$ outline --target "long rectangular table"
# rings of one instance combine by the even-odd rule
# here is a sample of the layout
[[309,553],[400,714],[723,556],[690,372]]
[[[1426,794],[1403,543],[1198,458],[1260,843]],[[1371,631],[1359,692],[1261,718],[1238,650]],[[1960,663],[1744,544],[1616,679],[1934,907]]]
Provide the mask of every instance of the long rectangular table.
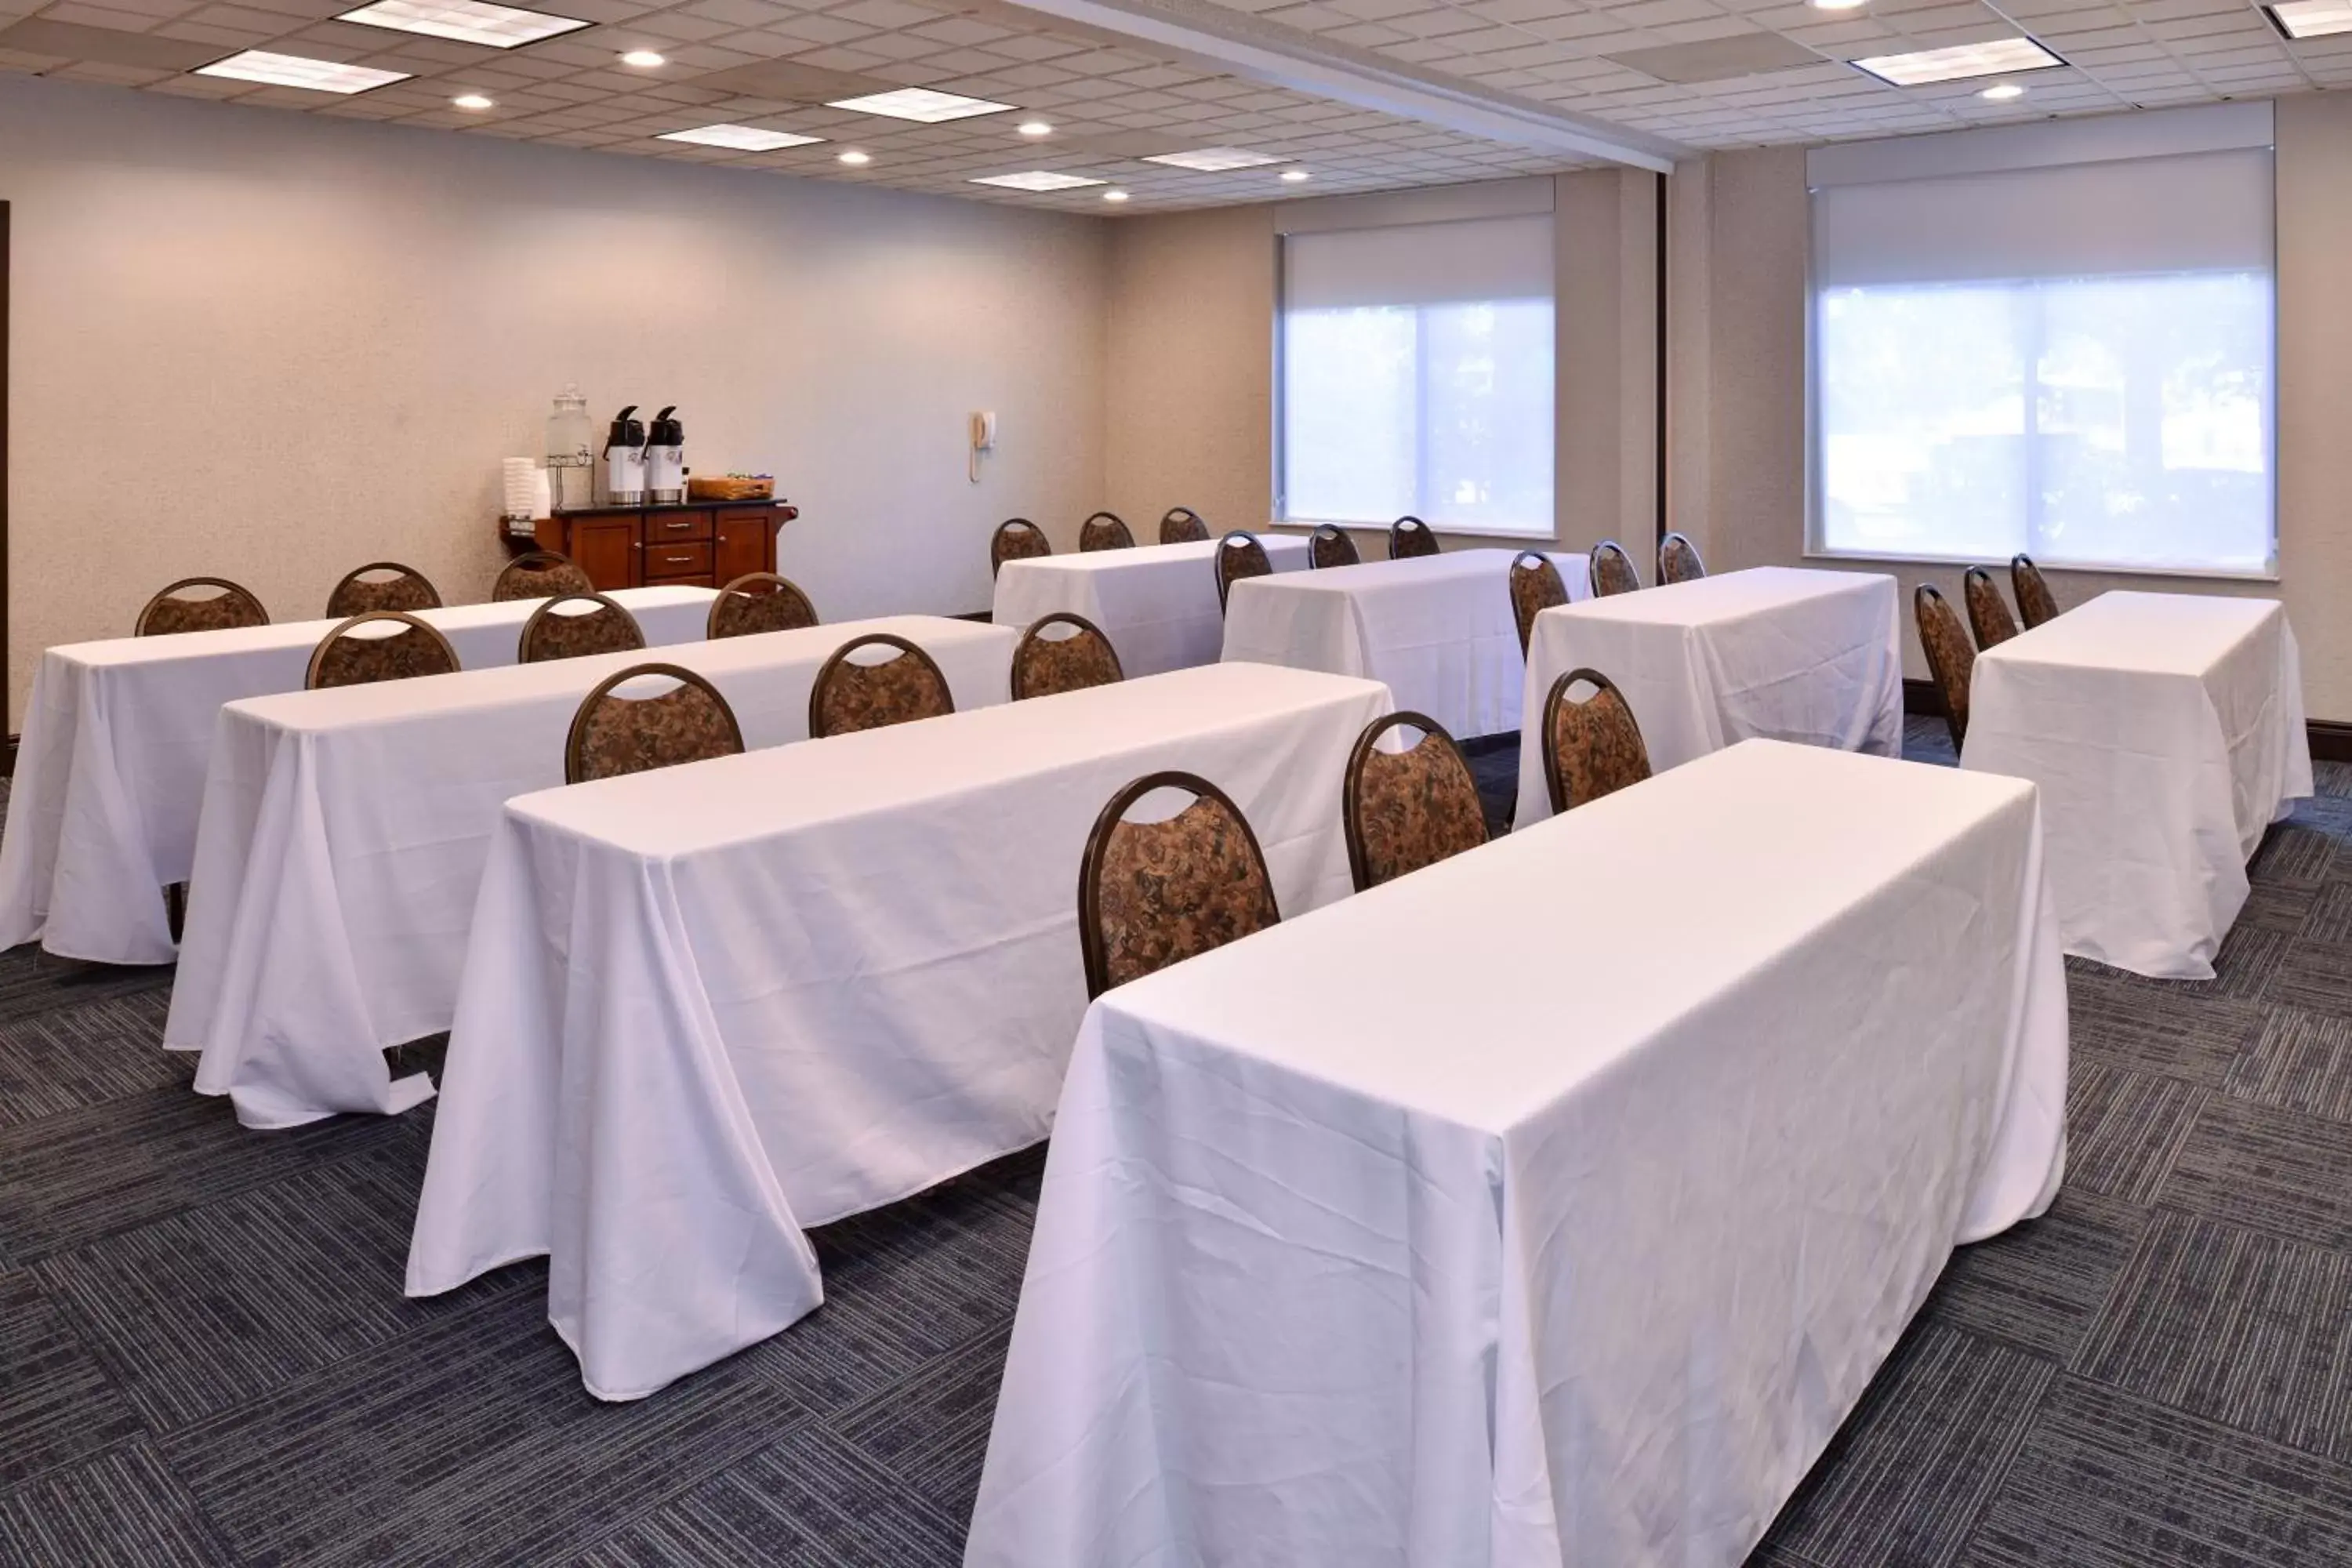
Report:
[[2041,785],[2061,929],[2067,952],[2156,978],[2210,978],[2215,954],[2251,891],[2245,866],[2271,824],[2314,790],[2297,647],[2283,605],[2263,599],[2110,592],[1979,655],[1974,665],[1962,767],[2029,778]]
[[514,1258],[551,1254],[549,1315],[599,1397],[633,1399],[791,1324],[823,1296],[804,1227],[896,1200],[1045,1136],[1086,997],[1076,917],[1076,871],[1089,828],[1113,793],[1139,775],[1171,767],[1200,773],[1233,795],[1265,847],[1281,910],[1297,916],[1349,889],[1339,809],[1341,767],[1357,735],[1391,705],[1377,683],[1257,666],[1213,666],[518,798],[506,806],[481,882],[407,1275],[410,1295],[435,1295]]
[[1767,738],[1900,757],[1903,731],[1901,629],[1895,580],[1885,574],[1763,566],[1620,595],[1544,612],[1536,620],[1526,667],[1516,826],[1524,826],[1551,816],[1540,732],[1544,701],[1559,676],[1581,667],[1598,669],[1620,688],[1634,714],[1654,769],[1662,772],[1744,739]]
[[[1091,621],[1108,637],[1129,678],[1217,662],[1223,625],[1213,568],[1217,541],[1079,552],[1005,562],[995,580],[992,619],[1020,630],[1048,613],[1075,613]],[[1259,536],[1277,574],[1304,570],[1309,562],[1307,540],[1267,533]]]
[[[1222,657],[1228,661],[1255,661],[1379,679],[1391,688],[1399,708],[1424,712],[1461,740],[1518,729],[1523,664],[1507,582],[1514,551],[1471,549],[1247,581],[1234,584],[1227,608]],[[1586,557],[1564,552],[1550,556],[1573,600],[1590,594]]]
[[[216,711],[227,701],[301,689],[311,651],[338,622],[320,619],[257,627],[80,643],[48,648],[35,675],[0,851],[0,948],[35,940],[57,955],[111,963],[160,964],[176,956],[162,889],[189,878]],[[420,616],[449,638],[467,669],[514,664],[521,627],[543,599],[449,606]],[[665,646],[702,638],[712,589],[651,586],[611,595],[638,619],[649,646]]]
[[1106,1563],[1391,1565],[1740,1563],[1859,1397],[1958,1245],[2042,1212],[2062,1178],[2068,1047],[2064,973],[2044,884],[2033,787],[2019,781],[1755,740],[1104,995],[1087,1015],[1067,1075],[966,1560],[974,1568],[1088,1568]]
[[806,740],[810,689],[819,667],[841,645],[867,632],[891,632],[917,643],[941,666],[961,710],[1006,701],[1013,633],[1004,628],[933,616],[897,616],[633,652],[242,700],[222,708],[205,795],[179,968],[164,1038],[167,1048],[202,1051],[195,1089],[230,1097],[245,1126],[284,1129],[337,1112],[399,1113],[433,1093],[425,1073],[392,1079],[383,1048],[450,1027],[482,866],[506,800],[562,784],[566,733],[582,698],[609,674],[657,658],[707,676],[733,708],[748,748]]

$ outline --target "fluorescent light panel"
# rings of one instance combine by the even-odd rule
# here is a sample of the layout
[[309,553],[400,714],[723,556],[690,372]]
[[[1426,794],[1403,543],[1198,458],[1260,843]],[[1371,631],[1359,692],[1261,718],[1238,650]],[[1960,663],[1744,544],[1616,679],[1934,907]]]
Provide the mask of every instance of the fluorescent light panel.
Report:
[[2352,0],[2283,0],[2266,7],[2280,30],[2289,37],[2298,39],[2352,33]]
[[2035,41],[2021,36],[1986,42],[1895,55],[1853,59],[1853,67],[1893,85],[1909,87],[2062,66],[2065,62]]
[[535,42],[588,26],[587,21],[474,0],[380,0],[340,16],[339,20],[506,49]]
[[1231,171],[1287,161],[1272,155],[1234,148],[1210,148],[1146,157],[1143,161],[1204,173]]
[[1105,181],[1086,176],[1045,171],[1029,171],[1019,173],[974,178],[970,183],[1036,193],[1051,192],[1105,184]]
[[821,142],[824,138],[731,124],[718,124],[666,133],[656,139],[752,153],[763,153]]
[[266,51],[247,50],[198,68],[195,74],[344,95],[356,94],[407,79],[410,74]]
[[1016,106],[917,88],[911,88],[830,102],[827,107],[929,124],[1013,110]]

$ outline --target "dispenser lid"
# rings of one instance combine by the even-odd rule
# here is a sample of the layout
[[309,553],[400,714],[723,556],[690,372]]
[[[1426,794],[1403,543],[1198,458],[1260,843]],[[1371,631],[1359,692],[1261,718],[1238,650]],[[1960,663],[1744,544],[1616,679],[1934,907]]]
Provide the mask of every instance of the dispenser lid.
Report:
[[614,418],[609,431],[607,447],[641,447],[646,444],[646,427],[643,422],[633,417],[638,405],[626,405]]
[[658,447],[675,447],[683,445],[682,422],[673,417],[677,408],[673,405],[662,409],[650,424],[647,445]]
[[586,413],[587,400],[575,383],[569,383],[554,400],[556,410],[560,413]]

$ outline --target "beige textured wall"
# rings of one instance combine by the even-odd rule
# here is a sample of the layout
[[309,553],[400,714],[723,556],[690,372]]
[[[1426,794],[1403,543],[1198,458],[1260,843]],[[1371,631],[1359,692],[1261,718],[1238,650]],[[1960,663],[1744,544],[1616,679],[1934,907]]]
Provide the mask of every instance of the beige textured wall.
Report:
[[[576,379],[600,422],[625,402],[680,405],[695,468],[771,470],[804,515],[784,531],[780,560],[831,619],[894,610],[971,611],[989,602],[985,539],[1003,516],[1026,511],[1066,535],[1102,492],[1106,224],[963,202],[133,94],[16,77],[0,79],[0,197],[14,204],[10,711],[14,729],[41,647],[125,631],[147,593],[172,577],[206,572],[247,581],[280,618],[315,616],[341,572],[378,556],[411,561],[455,600],[483,597],[497,563],[498,459],[541,453],[551,396]],[[966,416],[996,409],[1003,435],[976,487],[966,480]]]
[[[1142,531],[1172,505],[1190,504],[1217,529],[1265,526],[1273,507],[1273,366],[1277,258],[1276,207],[1264,205],[1124,220],[1112,226],[1108,339],[1108,505]],[[1654,321],[1656,181],[1649,174],[1598,172],[1560,176],[1555,183],[1558,360],[1556,526],[1562,545],[1580,550],[1611,535],[1625,539],[1644,560],[1655,523]],[[1373,558],[1386,548],[1380,534],[1362,532],[1358,546]]]
[[[1808,216],[1802,151],[1778,149],[1713,155],[1678,168],[1670,205],[1671,518],[1700,543],[1712,568],[1805,563],[1805,329]],[[2303,650],[2306,703],[2312,717],[2352,721],[2352,624],[2342,615],[2352,576],[2352,300],[2342,286],[2352,231],[2352,102],[2340,95],[2301,95],[2276,103],[2279,583],[2062,572],[2051,574],[2062,604],[2119,587],[2282,597]],[[1916,678],[1927,673],[1907,618],[1909,588],[1927,580],[1959,604],[1959,567],[1855,563],[1853,569],[1895,573],[1905,591],[1906,670]]]

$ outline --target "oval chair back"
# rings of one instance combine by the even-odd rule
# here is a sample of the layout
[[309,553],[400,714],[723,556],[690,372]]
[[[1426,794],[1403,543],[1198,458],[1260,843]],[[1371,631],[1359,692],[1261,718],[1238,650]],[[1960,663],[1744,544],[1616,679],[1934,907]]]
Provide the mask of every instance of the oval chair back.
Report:
[[[1158,772],[1131,782],[1115,794],[1097,819],[1082,853],[1078,893],[1081,947],[1089,1000],[1108,990],[1277,923],[1279,917],[1264,854],[1244,814],[1219,787],[1194,773]],[[1125,816],[1142,796],[1165,787],[1184,791],[1195,797],[1181,812],[1158,823],[1128,822]]]
[[1535,619],[1542,610],[1567,605],[1570,597],[1555,563],[1543,552],[1524,550],[1511,560],[1508,575],[1508,587],[1523,658],[1528,655]]
[[[810,692],[810,736],[820,739],[953,713],[954,706],[950,685],[935,661],[916,644],[894,634],[874,633],[856,637],[836,649],[821,668]],[[858,663],[850,656],[871,647],[896,649],[894,656],[877,663]]]
[[[1585,667],[1562,674],[1550,687],[1545,701],[1542,722],[1543,763],[1551,808],[1558,815],[1652,776],[1646,748],[1629,704],[1612,680],[1598,671]],[[1579,701],[1569,697],[1571,687],[1583,683],[1595,688],[1592,697]]]
[[[726,700],[705,677],[671,663],[646,663],[616,672],[597,684],[582,701],[570,726],[565,743],[565,779],[571,784],[740,753],[744,749],[740,725]],[[657,677],[677,682],[669,691],[641,698],[623,697],[615,690],[624,684]]]
[[1629,554],[1614,540],[1605,540],[1592,548],[1589,560],[1589,578],[1592,595],[1597,597],[1638,591],[1643,587]]
[[[1486,843],[1486,820],[1471,768],[1450,734],[1432,718],[1409,710],[1391,713],[1369,725],[1353,746],[1343,774],[1343,826],[1354,886],[1359,892]],[[1389,752],[1377,744],[1391,730],[1418,729],[1421,737],[1406,750]]]
[[1310,536],[1309,569],[1328,568],[1360,564],[1360,557],[1353,538],[1347,531],[1330,523],[1317,525]]
[[1211,531],[1205,521],[1189,507],[1179,506],[1170,510],[1160,521],[1159,542],[1165,544],[1205,542],[1211,537]]
[[1136,542],[1129,526],[1115,514],[1106,511],[1098,511],[1090,515],[1082,525],[1079,537],[1080,552],[1133,547]]
[[1246,578],[1270,575],[1273,572],[1271,562],[1262,542],[1254,533],[1236,530],[1224,535],[1214,553],[1213,565],[1221,611],[1225,607],[1233,583]]
[[1028,519],[1016,517],[1002,521],[992,536],[990,556],[992,578],[1001,572],[1003,564],[1009,560],[1051,556],[1052,551],[1050,542],[1042,530]]
[[594,585],[586,571],[562,553],[546,551],[532,551],[515,558],[497,574],[490,597],[493,603],[595,592]]
[[1439,542],[1433,531],[1417,516],[1407,515],[1398,519],[1391,525],[1388,537],[1389,557],[1392,560],[1434,555],[1440,552]]
[[[398,563],[376,561],[348,573],[331,593],[325,614],[331,617],[342,617],[381,611],[414,612],[443,606],[438,592],[420,572]],[[388,573],[394,575],[376,581],[362,581],[367,574]]]
[[1705,564],[1696,545],[1683,532],[1669,532],[1660,542],[1658,549],[1657,581],[1661,585],[1701,579],[1707,575]]
[[[198,576],[182,579],[167,585],[149,599],[134,624],[134,636],[139,637],[268,626],[268,615],[256,595],[241,585],[224,578]],[[186,596],[184,590],[206,587],[219,589],[218,593],[200,597]]]
[[2031,629],[2056,617],[2062,611],[2042,571],[2029,556],[2021,553],[2013,557],[2011,565],[2012,588],[2025,628]]
[[[354,615],[334,626],[317,646],[306,669],[305,689],[318,689],[456,672],[461,666],[454,647],[440,631],[404,611],[376,611]],[[396,625],[401,628],[381,637],[354,635],[360,627]]]
[[1979,650],[1991,647],[2018,635],[2018,626],[1991,574],[1981,566],[1970,566],[1963,575],[1963,595],[1969,620]]
[[[1057,612],[1042,617],[1024,630],[1013,652],[1011,668],[1011,697],[1018,700],[1119,682],[1124,677],[1115,648],[1106,635],[1089,620],[1074,613]],[[1052,639],[1044,635],[1048,627],[1073,627],[1071,636]]]
[[706,626],[707,639],[806,628],[820,624],[812,601],[798,585],[776,574],[762,572],[739,576],[721,588],[711,605]]
[[1914,592],[1915,619],[1924,655],[1945,706],[1948,724],[1956,751],[1963,748],[1969,715],[1970,680],[1975,652],[1957,613],[1934,585],[1921,583]]
[[548,599],[527,619],[518,642],[518,662],[525,664],[609,653],[643,650],[646,645],[640,626],[629,611],[607,596],[593,592],[568,593]]

